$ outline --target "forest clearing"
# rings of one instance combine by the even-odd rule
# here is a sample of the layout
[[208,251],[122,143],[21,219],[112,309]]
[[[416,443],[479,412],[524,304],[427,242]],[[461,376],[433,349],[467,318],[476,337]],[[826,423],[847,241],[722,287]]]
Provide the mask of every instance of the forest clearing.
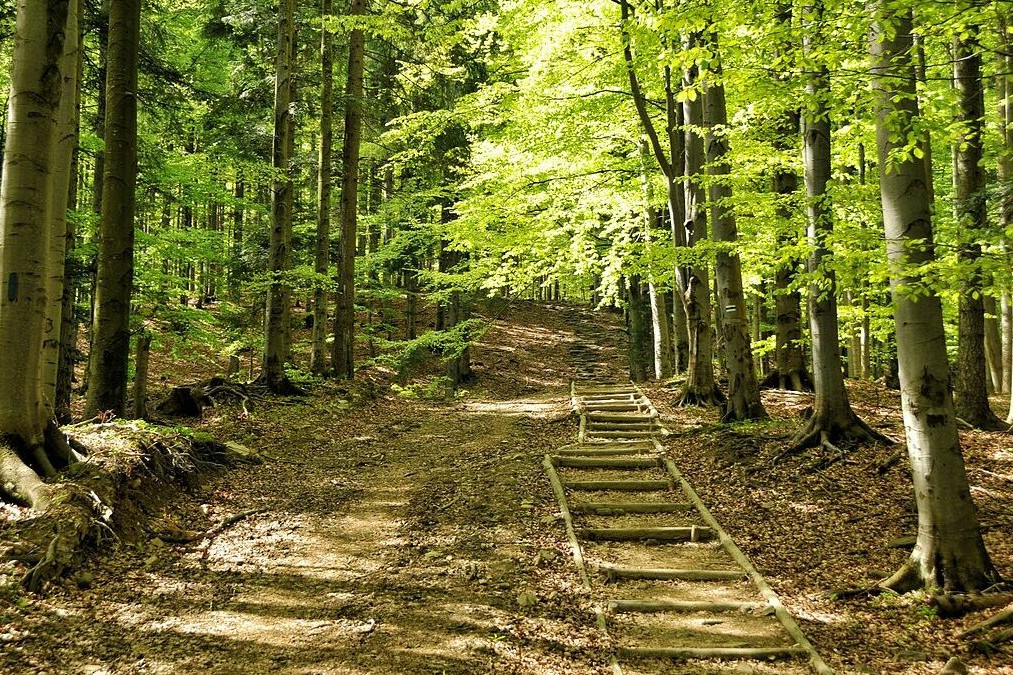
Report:
[[0,10],[0,91],[7,92],[0,144],[0,669],[17,673],[133,672],[920,673],[1013,673],[1013,597],[1010,498],[1013,469],[1013,5],[1003,0],[742,1],[527,0],[21,0]]

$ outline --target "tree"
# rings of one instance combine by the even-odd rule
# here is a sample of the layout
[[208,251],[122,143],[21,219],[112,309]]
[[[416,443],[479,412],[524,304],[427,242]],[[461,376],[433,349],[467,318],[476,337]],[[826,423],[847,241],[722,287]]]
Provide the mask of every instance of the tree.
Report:
[[[829,73],[824,65],[816,65],[807,85],[808,105],[804,108],[802,132],[806,190],[808,199],[808,222],[807,235],[812,251],[809,262],[809,272],[813,277],[809,287],[809,311],[813,356],[813,375],[816,395],[812,414],[806,424],[793,441],[790,451],[818,444],[838,452],[835,444],[845,441],[888,441],[883,435],[873,430],[853,412],[845,389],[838,328],[837,285],[827,241],[833,230],[833,216],[830,209],[827,188],[831,175],[831,126],[828,102],[830,90]],[[806,53],[810,55],[823,46],[818,32],[823,22],[823,8],[821,0],[814,0],[807,10],[808,33],[805,39]]]
[[[338,296],[332,352],[332,365],[335,375],[340,378],[353,379],[355,370],[354,349],[355,323],[355,265],[357,222],[359,159],[361,139],[365,34],[361,27],[353,27],[349,36],[347,78],[345,94],[345,119],[342,152],[342,168],[340,214],[340,235],[338,273]],[[367,7],[367,0],[351,0],[349,15],[353,17],[365,15]]]
[[[685,306],[690,344],[686,383],[679,400],[682,405],[718,405],[726,400],[717,385],[714,377],[709,270],[705,260],[696,260],[689,269],[682,295]],[[703,98],[698,64],[691,63],[683,71],[684,171],[684,206],[686,242],[690,248],[697,247],[708,239],[703,179],[705,155],[704,138],[701,131],[704,127]],[[699,34],[691,34],[684,40],[684,49],[695,49],[699,41]]]
[[315,374],[323,374],[326,370],[327,300],[328,295],[325,283],[329,269],[329,254],[332,166],[332,150],[333,76],[332,32],[327,24],[332,12],[332,0],[322,0],[322,20],[320,56],[321,62],[321,86],[320,141],[319,151],[315,271],[318,276],[314,287],[312,352],[310,370]]
[[35,473],[54,474],[56,465],[72,461],[68,446],[54,423],[43,393],[41,351],[43,342],[48,279],[52,269],[63,262],[51,260],[49,242],[52,233],[55,148],[57,144],[57,122],[65,84],[64,71],[74,60],[65,55],[68,39],[68,16],[77,14],[76,3],[63,0],[18,4],[8,114],[10,124],[4,148],[2,182],[0,186],[0,228],[3,244],[0,248],[0,441],[0,482],[5,492],[40,510],[49,505],[53,490]]
[[109,39],[107,53],[105,152],[102,198],[101,233],[94,302],[95,310],[89,359],[89,384],[85,409],[86,417],[107,410],[121,417],[126,411],[127,381],[130,351],[130,322],[134,267],[135,189],[137,174],[137,97],[141,0],[109,0]]
[[877,97],[876,124],[881,196],[894,306],[903,413],[918,513],[918,537],[907,563],[881,585],[900,591],[937,587],[949,592],[979,592],[999,579],[985,548],[960,449],[950,383],[941,303],[937,295],[912,273],[913,268],[934,260],[931,200],[927,188],[924,154],[912,151],[921,139],[914,126],[919,115],[912,52],[912,11],[897,9],[884,0],[873,5],[875,19],[870,44]]
[[733,421],[768,417],[760,400],[759,389],[754,364],[742,285],[741,263],[737,252],[738,238],[735,217],[730,200],[733,193],[728,178],[727,114],[717,35],[712,32],[708,34],[707,45],[713,56],[707,77],[704,113],[704,126],[707,130],[706,151],[708,186],[708,202],[713,240],[718,246],[715,265],[720,330],[724,339],[725,364],[728,371],[728,391],[723,421]]
[[954,200],[960,237],[958,259],[969,270],[963,282],[959,300],[959,334],[954,396],[957,416],[978,429],[1000,429],[1004,426],[990,407],[988,398],[985,344],[985,322],[983,276],[980,264],[982,251],[981,238],[987,226],[984,170],[982,166],[984,113],[984,94],[981,73],[981,48],[975,36],[978,30],[977,26],[971,26],[954,40],[953,78],[957,90],[962,134],[955,145],[954,170]]
[[270,275],[266,304],[265,343],[260,381],[275,393],[288,393],[294,389],[285,372],[289,328],[287,320],[287,306],[288,299],[286,274],[291,267],[293,191],[291,157],[292,137],[295,131],[292,107],[292,73],[295,50],[294,27],[295,0],[280,0],[278,14],[277,50],[275,63],[274,132],[272,147],[274,174],[272,182],[272,217],[269,244],[269,258],[268,271]]

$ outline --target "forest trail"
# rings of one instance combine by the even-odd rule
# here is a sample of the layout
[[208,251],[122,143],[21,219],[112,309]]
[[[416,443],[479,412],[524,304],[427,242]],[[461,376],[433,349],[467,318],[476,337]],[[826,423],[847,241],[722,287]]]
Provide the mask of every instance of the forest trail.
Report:
[[[199,428],[264,453],[266,463],[218,472],[193,491],[151,510],[148,529],[92,556],[78,574],[52,586],[46,596],[19,595],[0,608],[0,674],[214,673],[219,674],[612,673],[609,660],[625,635],[601,632],[593,607],[601,598],[584,585],[573,560],[564,522],[541,461],[578,440],[580,425],[570,406],[570,380],[626,381],[624,333],[615,315],[519,301],[497,320],[473,351],[477,379],[471,391],[452,401],[399,396],[367,381],[349,389],[327,382],[306,398],[265,400],[244,416],[241,406],[210,408]],[[807,636],[838,673],[933,675],[956,653],[979,674],[1013,674],[1005,653],[975,654],[958,636],[961,629],[986,617],[980,612],[958,620],[935,620],[919,598],[832,600],[828,590],[861,586],[889,572],[907,553],[889,543],[911,531],[910,478],[889,461],[894,448],[866,447],[844,461],[813,470],[816,457],[797,463],[770,463],[797,428],[809,394],[764,393],[771,421],[729,427],[718,423],[718,409],[673,408],[674,389],[645,387],[672,434],[663,438],[664,449],[729,534],[764,575]],[[967,433],[964,438],[991,549],[1004,576],[1012,577],[1013,546],[1003,519],[1008,518],[1010,458],[1006,436]],[[647,661],[623,667],[628,673],[782,673],[805,669],[804,659],[779,664]],[[864,417],[894,436],[903,434],[896,396],[869,382],[850,388]],[[609,547],[606,542],[587,553],[592,558]],[[623,600],[617,583],[607,590]],[[171,542],[196,535],[194,543]]]
[[[556,506],[539,462],[544,452],[574,438],[577,428],[569,407],[569,382],[574,373],[566,357],[575,310],[529,306],[517,308],[523,320],[495,324],[474,352],[482,388],[454,402],[385,397],[349,409],[336,398],[312,397],[263,406],[245,420],[234,410],[213,410],[205,424],[266,455],[266,463],[220,474],[191,496],[173,501],[153,522],[150,534],[93,558],[79,575],[25,609],[22,623],[8,631],[0,671],[14,673],[362,673],[592,672],[605,666],[605,649],[556,522]],[[190,544],[170,544],[176,534],[209,531],[231,517],[246,515],[213,537]],[[607,318],[597,326],[604,337],[619,331]],[[615,357],[615,343],[600,348]]]

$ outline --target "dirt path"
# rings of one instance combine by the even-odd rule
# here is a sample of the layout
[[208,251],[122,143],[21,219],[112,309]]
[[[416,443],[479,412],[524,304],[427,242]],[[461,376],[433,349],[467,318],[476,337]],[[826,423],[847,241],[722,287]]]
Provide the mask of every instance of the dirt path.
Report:
[[[42,600],[25,600],[17,625],[6,632],[0,671],[15,673],[371,673],[588,672],[605,664],[601,639],[554,519],[556,510],[539,462],[545,451],[573,439],[577,430],[568,407],[568,321],[574,312],[529,307],[523,324],[497,325],[476,350],[482,388],[453,403],[383,398],[350,410],[333,395],[257,410],[250,419],[240,419],[237,410],[218,410],[207,425],[270,456],[265,464],[223,474],[192,496],[176,501],[153,522],[152,533],[93,559],[82,573]],[[184,545],[166,543],[175,533],[206,531],[230,516],[250,514],[212,539]]]

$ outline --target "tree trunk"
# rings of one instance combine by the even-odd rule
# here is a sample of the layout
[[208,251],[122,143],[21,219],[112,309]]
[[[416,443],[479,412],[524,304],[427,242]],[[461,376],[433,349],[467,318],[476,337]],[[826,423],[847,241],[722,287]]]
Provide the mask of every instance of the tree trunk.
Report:
[[95,293],[95,313],[89,362],[89,383],[85,408],[85,417],[95,416],[99,411],[111,411],[120,417],[125,414],[130,346],[130,308],[133,286],[133,257],[135,205],[135,188],[137,173],[137,94],[141,0],[109,0],[110,23],[107,63],[105,153],[99,254]]
[[313,374],[321,375],[326,372],[327,305],[328,291],[325,279],[328,280],[332,165],[331,158],[332,146],[333,76],[332,33],[325,25],[332,12],[332,0],[322,0],[322,14],[324,25],[321,31],[321,100],[318,178],[315,271],[317,275],[314,286],[313,307],[312,351],[310,369]]
[[74,293],[73,285],[65,285],[67,261],[68,240],[73,237],[73,225],[68,223],[67,212],[71,189],[76,180],[73,170],[75,150],[77,146],[79,87],[78,82],[78,65],[80,50],[77,0],[69,3],[64,51],[60,67],[62,78],[62,92],[58,112],[55,153],[53,160],[50,216],[51,230],[49,237],[49,268],[47,274],[47,303],[44,326],[42,362],[42,382],[44,399],[50,407],[51,415],[55,415],[63,331],[64,293]]
[[272,145],[272,161],[275,174],[272,180],[271,209],[272,217],[268,255],[268,270],[272,280],[267,291],[265,322],[265,344],[259,381],[276,393],[288,393],[292,387],[285,373],[288,325],[285,305],[288,298],[286,274],[290,268],[291,254],[287,246],[291,239],[293,195],[290,136],[294,133],[292,113],[292,74],[294,55],[294,24],[295,0],[279,0],[274,109],[274,133]]
[[988,369],[989,392],[1001,393],[1003,391],[1004,363],[1002,350],[1001,315],[999,304],[994,296],[986,294],[983,298],[985,318],[984,327],[985,352]]
[[[806,365],[805,354],[802,344],[802,325],[801,294],[793,288],[795,273],[793,264],[782,264],[775,269],[775,368],[765,380],[762,386],[791,391],[811,391],[813,387]],[[798,178],[794,171],[778,170],[772,178],[772,189],[780,198],[777,209],[778,216],[787,228],[791,221],[792,209],[785,201],[798,190]],[[791,127],[797,134],[798,126],[797,115],[792,113]],[[786,234],[778,240],[787,246],[790,242],[790,235]]]
[[[360,27],[350,32],[345,103],[345,119],[342,156],[341,209],[341,234],[340,238],[338,300],[333,347],[333,367],[335,375],[340,378],[350,379],[354,378],[354,335],[355,315],[354,290],[357,218],[358,168],[362,117],[364,33]],[[351,0],[349,15],[365,15],[367,0]]]
[[889,9],[885,0],[875,3],[876,21],[870,41],[877,98],[877,143],[880,166],[891,169],[882,173],[880,187],[894,304],[903,414],[918,512],[918,538],[908,561],[882,585],[902,591],[923,587],[940,587],[948,592],[984,590],[999,578],[985,549],[960,450],[952,398],[940,299],[922,279],[909,277],[908,270],[934,260],[930,196],[927,189],[925,159],[901,151],[919,114],[911,50],[912,20],[910,10],[900,13]]
[[631,380],[638,383],[646,381],[650,358],[648,349],[649,313],[648,301],[643,283],[638,275],[634,275],[627,280],[629,285],[627,306],[629,338],[628,349],[630,373]]
[[990,407],[986,379],[985,325],[982,271],[980,267],[982,248],[980,242],[987,229],[984,170],[981,165],[983,146],[984,95],[981,74],[981,48],[973,32],[954,42],[953,77],[960,105],[959,119],[963,133],[956,145],[954,160],[954,204],[959,230],[958,257],[968,271],[962,285],[959,306],[959,323],[958,358],[954,388],[954,397],[957,416],[978,429],[997,429],[1003,426]]
[[147,415],[147,387],[149,368],[149,360],[152,337],[149,332],[145,331],[138,335],[137,340],[135,359],[135,377],[133,391],[133,411],[132,418],[137,419],[145,419]]
[[[840,345],[835,273],[829,263],[831,255],[826,242],[833,232],[833,219],[827,189],[832,170],[830,110],[827,102],[830,89],[829,74],[825,67],[818,65],[807,86],[808,104],[803,113],[803,155],[808,208],[807,238],[812,251],[809,263],[809,273],[814,276],[809,288],[809,314],[813,356],[813,374],[816,393],[812,416],[793,441],[792,449],[821,445],[835,452],[840,442],[887,441],[885,437],[874,431],[858,418],[851,408],[844,382]],[[807,34],[803,41],[806,53],[811,54],[823,46],[818,33],[823,22],[822,0],[814,0],[806,10]]]
[[[710,282],[707,263],[695,262],[689,270],[682,296],[687,320],[689,339],[689,359],[685,386],[679,398],[679,405],[719,405],[725,400],[715,381],[711,324]],[[704,144],[701,132],[704,123],[702,97],[698,95],[691,99],[687,98],[683,104],[685,164],[684,203],[686,242],[690,248],[708,239],[703,180]],[[699,69],[694,64],[684,71],[683,89],[695,91],[699,86]],[[684,47],[688,49],[697,46],[698,35],[686,39]]]
[[719,247],[716,253],[715,276],[717,284],[721,332],[724,339],[725,366],[728,372],[728,392],[723,421],[735,421],[768,417],[761,402],[752,352],[742,284],[740,259],[736,250],[738,236],[734,213],[729,202],[733,193],[728,181],[729,173],[726,133],[727,119],[725,96],[716,35],[712,33],[708,41],[713,58],[710,69],[705,98],[704,125],[707,129],[706,150],[709,206],[713,240]]
[[47,274],[53,261],[49,261],[54,182],[54,161],[65,68],[69,62],[64,56],[68,14],[76,15],[75,3],[62,0],[18,4],[13,52],[8,117],[9,129],[4,150],[2,178],[0,182],[0,306],[0,484],[2,491],[40,510],[48,505],[52,489],[40,480],[36,472],[52,475],[60,458],[47,443],[47,425],[51,423],[42,388],[42,348],[47,300]]

